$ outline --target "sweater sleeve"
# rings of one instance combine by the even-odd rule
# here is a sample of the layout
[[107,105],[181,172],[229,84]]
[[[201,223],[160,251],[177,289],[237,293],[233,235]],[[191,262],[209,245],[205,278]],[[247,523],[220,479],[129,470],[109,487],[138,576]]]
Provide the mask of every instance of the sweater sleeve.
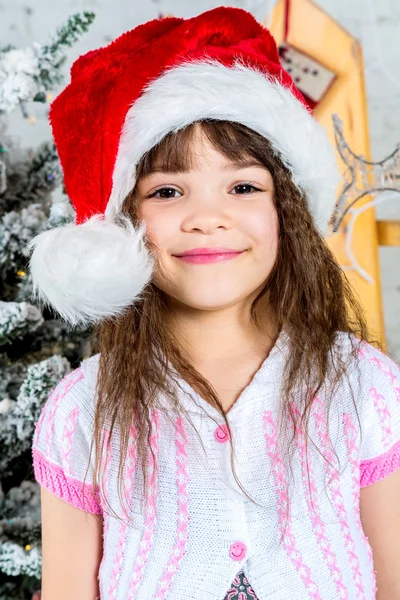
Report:
[[38,421],[35,427],[32,446],[32,454],[35,480],[42,486],[61,499],[79,509],[96,514],[102,513],[97,493],[94,493],[91,479],[93,474],[92,456],[90,465],[87,472],[92,431],[93,413],[93,396],[85,385],[83,368],[79,367],[64,377],[54,389],[44,404]]
[[363,392],[363,408],[360,465],[360,486],[364,487],[377,482],[400,468],[400,366],[388,356],[369,344],[363,344],[360,352],[362,356],[364,380]]

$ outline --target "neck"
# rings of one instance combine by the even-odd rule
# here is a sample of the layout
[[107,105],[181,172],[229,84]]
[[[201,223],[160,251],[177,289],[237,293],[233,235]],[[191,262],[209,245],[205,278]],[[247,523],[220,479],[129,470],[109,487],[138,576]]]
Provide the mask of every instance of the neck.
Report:
[[250,312],[234,307],[218,311],[195,310],[189,307],[182,307],[171,314],[170,328],[175,337],[192,364],[199,366],[219,366],[219,367],[255,357],[265,358],[274,345],[278,335],[278,331],[273,319],[269,318],[266,311],[262,320],[263,326],[261,332],[250,320]]

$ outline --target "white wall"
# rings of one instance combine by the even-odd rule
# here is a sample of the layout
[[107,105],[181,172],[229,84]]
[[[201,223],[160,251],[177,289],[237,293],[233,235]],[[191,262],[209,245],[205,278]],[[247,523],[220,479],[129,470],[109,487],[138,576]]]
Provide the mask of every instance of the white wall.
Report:
[[[28,45],[33,41],[45,41],[48,35],[65,21],[73,13],[87,9],[95,12],[97,16],[88,33],[69,52],[68,66],[80,54],[107,43],[123,32],[141,23],[158,16],[159,12],[189,17],[221,4],[239,6],[251,10],[259,20],[263,19],[273,4],[273,0],[233,0],[229,2],[205,0],[91,0],[84,2],[77,0],[0,0],[0,46],[10,43],[20,46]],[[365,60],[372,156],[374,160],[382,160],[400,141],[400,3],[396,0],[316,0],[318,4],[354,35],[362,41]],[[380,248],[382,286],[386,333],[390,349],[400,362],[400,248]],[[22,145],[34,145],[51,134],[46,119],[47,107],[33,104],[31,112],[37,116],[37,123],[32,125],[22,120],[18,114],[13,114],[8,131],[20,136]],[[377,210],[378,218],[391,218],[400,219],[400,194],[399,198],[379,206]],[[378,65],[380,59],[384,64],[383,69]]]

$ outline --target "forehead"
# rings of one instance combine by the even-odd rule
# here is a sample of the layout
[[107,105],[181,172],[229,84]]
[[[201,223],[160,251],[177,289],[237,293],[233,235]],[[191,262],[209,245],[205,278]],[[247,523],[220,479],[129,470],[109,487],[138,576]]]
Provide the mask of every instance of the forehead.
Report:
[[195,123],[168,134],[142,157],[136,169],[136,182],[155,173],[174,174],[186,173],[190,171],[198,171],[215,165],[218,170],[230,171],[245,167],[256,166],[268,170],[254,149],[254,142],[237,130],[234,123]]
[[[256,167],[266,168],[260,162],[250,157],[241,161],[228,159],[222,156],[221,160],[222,164],[216,165],[213,163],[214,166],[218,166],[219,169],[226,172],[233,171],[241,168]],[[201,162],[195,159],[191,164],[177,169],[170,168],[168,164],[163,165],[162,163],[156,164],[153,167],[151,173],[162,173],[166,174],[179,173],[186,173],[190,171],[201,171]]]

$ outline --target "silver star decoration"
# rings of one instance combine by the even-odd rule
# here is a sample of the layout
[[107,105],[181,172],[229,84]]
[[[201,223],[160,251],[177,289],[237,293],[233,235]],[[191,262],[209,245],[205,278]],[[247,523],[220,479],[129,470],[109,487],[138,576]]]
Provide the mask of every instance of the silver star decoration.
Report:
[[331,220],[333,232],[337,233],[343,220],[352,207],[363,197],[385,191],[400,192],[400,144],[398,144],[393,152],[381,161],[374,162],[366,160],[365,156],[355,154],[349,147],[343,135],[343,124],[338,114],[332,116],[334,126],[336,146],[346,167],[344,174],[344,184],[338,198]]

